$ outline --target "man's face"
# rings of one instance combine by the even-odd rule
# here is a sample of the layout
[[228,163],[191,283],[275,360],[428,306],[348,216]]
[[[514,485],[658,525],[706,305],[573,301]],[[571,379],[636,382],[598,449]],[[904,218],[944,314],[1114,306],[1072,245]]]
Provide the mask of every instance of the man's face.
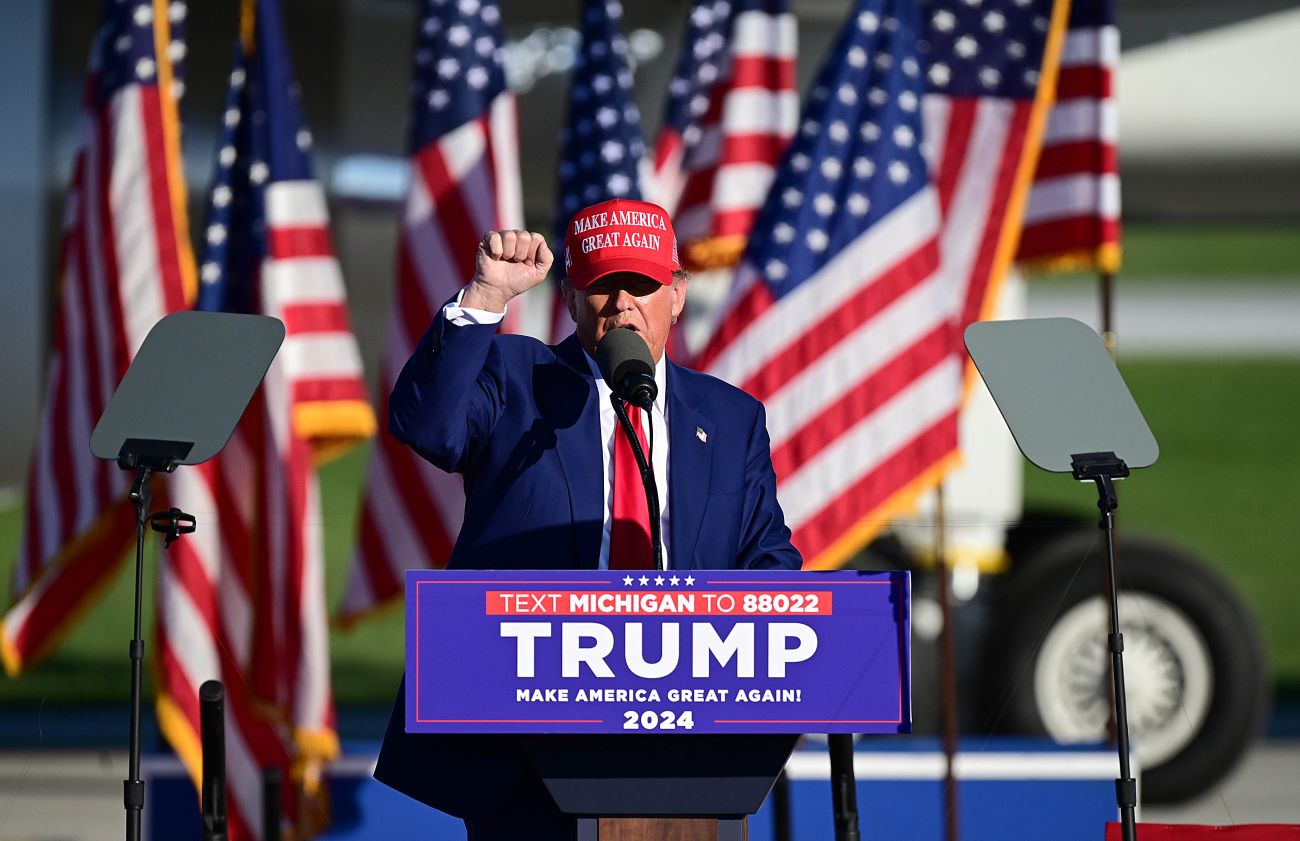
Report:
[[642,275],[630,272],[617,272],[605,276],[578,292],[566,283],[563,287],[569,311],[575,322],[577,336],[584,349],[593,354],[597,343],[609,331],[622,328],[632,329],[645,340],[656,363],[663,357],[672,319],[680,315],[685,304],[685,282],[665,286]]

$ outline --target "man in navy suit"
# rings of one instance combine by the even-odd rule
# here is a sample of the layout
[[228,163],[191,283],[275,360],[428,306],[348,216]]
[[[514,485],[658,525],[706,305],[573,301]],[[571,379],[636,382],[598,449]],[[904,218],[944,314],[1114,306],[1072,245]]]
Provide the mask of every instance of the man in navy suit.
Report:
[[[449,564],[450,568],[653,568],[649,516],[627,433],[616,423],[607,387],[593,362],[596,345],[609,330],[631,329],[645,341],[656,364],[657,397],[650,412],[629,411],[643,450],[649,450],[660,498],[665,569],[798,568],[801,562],[779,507],[763,407],[752,397],[720,380],[674,365],[664,356],[669,332],[685,305],[686,279],[678,264],[675,238],[666,211],[651,203],[615,199],[579,211],[566,230],[564,296],[577,331],[554,347],[523,336],[495,333],[510,300],[544,281],[554,260],[543,236],[523,231],[490,231],[478,245],[475,275],[461,293],[440,311],[400,375],[390,399],[389,431],[437,467],[463,474],[467,499],[464,522]],[[405,734],[403,727],[403,695],[400,691],[375,775],[398,790],[466,820],[470,839],[575,837],[575,821],[558,812],[511,737],[451,737]]]

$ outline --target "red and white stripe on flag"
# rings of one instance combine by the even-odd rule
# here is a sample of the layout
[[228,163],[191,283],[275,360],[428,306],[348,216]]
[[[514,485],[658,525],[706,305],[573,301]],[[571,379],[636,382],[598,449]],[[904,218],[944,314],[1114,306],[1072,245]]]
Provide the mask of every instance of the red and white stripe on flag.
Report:
[[942,225],[935,189],[927,187],[857,238],[796,290],[775,303],[746,264],[733,294],[737,301],[721,325],[718,340],[700,357],[701,368],[744,389],[764,403],[781,505],[807,568],[836,568],[952,465],[956,457],[956,425],[962,369],[952,328],[951,290],[942,273],[939,246]]
[[[412,155],[410,182],[401,217],[396,295],[382,365],[380,414],[386,418],[388,395],[402,368],[440,308],[451,298],[473,274],[477,243],[487,230],[522,227],[518,149],[517,107],[514,95],[504,92],[493,99],[486,113],[450,131]],[[365,483],[357,546],[339,618],[347,626],[402,597],[405,569],[436,568],[446,565],[463,519],[464,495],[461,477],[439,470],[387,434],[378,435]],[[507,322],[502,330],[517,331],[519,321]],[[521,308],[512,304],[511,319],[517,319]]]
[[[106,9],[86,86],[77,153],[67,203],[58,273],[60,284],[45,399],[26,487],[26,511],[12,585],[12,603],[4,618],[0,647],[7,672],[17,674],[44,656],[110,581],[134,534],[134,511],[127,498],[131,477],[112,463],[93,458],[86,442],[133,356],[157,319],[188,306],[196,287],[189,241],[172,60],[167,45],[180,42],[167,3],[145,1]],[[136,35],[125,53],[115,47],[127,29]]]
[[1120,35],[1114,20],[1113,0],[1072,0],[1070,24],[1062,53],[1054,103],[1049,115],[1040,158],[1028,201],[1017,260],[1049,272],[1091,267],[1106,272],[1118,272],[1120,261],[1120,184],[1118,168],[1118,118],[1115,85],[1120,53]]
[[[727,68],[708,94],[708,106],[698,123],[681,130],[669,120],[660,131],[655,150],[655,174],[657,195],[673,215],[684,265],[691,270],[726,267],[737,263],[775,174],[775,167],[796,129],[800,110],[795,82],[798,27],[793,14],[760,8],[746,8],[735,11],[728,46],[730,53],[720,65]],[[683,49],[692,50],[698,45],[687,43]]]

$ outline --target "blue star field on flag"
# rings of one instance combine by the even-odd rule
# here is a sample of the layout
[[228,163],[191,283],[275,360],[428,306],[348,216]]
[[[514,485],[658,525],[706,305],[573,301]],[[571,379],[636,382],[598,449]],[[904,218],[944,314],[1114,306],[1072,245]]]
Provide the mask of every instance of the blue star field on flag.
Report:
[[561,145],[557,207],[552,235],[561,242],[569,220],[581,208],[609,198],[641,199],[640,169],[646,146],[640,134],[640,116],[632,97],[633,78],[627,61],[628,45],[620,27],[622,8],[617,0],[586,0],[583,7],[582,46],[574,66],[569,97],[567,125],[560,133]]
[[298,85],[294,79],[279,10],[275,4],[260,0],[257,4],[256,42],[251,60],[241,45],[236,47],[225,104],[215,172],[207,210],[200,270],[200,284],[196,310],[258,312],[255,284],[259,267],[266,255],[265,190],[273,182],[312,179],[310,153],[312,138],[303,121]]
[[[98,66],[97,104],[105,106],[118,90],[127,84],[157,84],[157,58],[154,25],[155,8],[152,0],[136,0],[126,3],[115,0],[104,0],[102,22],[93,47],[92,64]],[[177,0],[168,5],[167,10],[171,39],[167,49],[172,66],[173,94],[178,100],[183,92],[183,62],[186,52],[183,24],[187,15],[187,4]]]
[[920,21],[914,4],[905,0],[862,0],[822,67],[802,116],[800,130],[781,164],[777,178],[760,213],[745,256],[779,298],[812,276],[842,249],[896,207],[923,189],[929,180],[921,150],[921,63],[916,44]]
[[953,0],[926,0],[921,5],[923,25],[921,48],[926,67],[927,91],[957,97],[1001,97],[1031,100],[1036,94],[1048,26],[1052,8],[1052,0],[987,0],[979,3],[957,2]]
[[482,115],[492,100],[505,89],[500,7],[484,0],[426,0],[417,38],[410,91],[412,120],[408,140],[408,152],[419,150],[455,128]]

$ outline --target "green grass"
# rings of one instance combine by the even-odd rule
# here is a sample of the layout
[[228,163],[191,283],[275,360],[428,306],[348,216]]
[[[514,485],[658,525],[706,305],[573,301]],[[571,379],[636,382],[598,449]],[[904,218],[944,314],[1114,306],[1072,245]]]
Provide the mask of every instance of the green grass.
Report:
[[[1122,267],[1118,275],[1120,283],[1155,284],[1174,282],[1232,283],[1241,280],[1282,283],[1300,283],[1300,225],[1250,225],[1131,223],[1124,228]],[[1052,277],[1066,283],[1096,282],[1094,273],[1070,273]]]
[[[1300,519],[1294,486],[1300,476],[1300,454],[1296,418],[1300,416],[1300,360],[1201,361],[1183,360],[1124,361],[1122,369],[1161,444],[1161,461],[1121,485],[1120,526],[1156,533],[1189,546],[1226,575],[1259,616],[1280,688],[1300,688],[1300,632],[1293,600],[1300,591]],[[48,662],[17,681],[0,679],[0,703],[50,700],[66,703],[123,702],[127,696],[126,641],[130,632],[131,580],[125,565],[119,577]],[[335,690],[342,704],[387,704],[401,671],[403,632],[400,608],[369,620],[352,632],[334,632],[331,639]],[[361,448],[322,469],[322,515],[327,551],[329,605],[337,605],[346,582],[359,489],[368,449]],[[1026,503],[1066,506],[1090,517],[1095,500],[1085,488],[1031,468],[1026,477]],[[19,511],[0,511],[0,545],[12,547],[17,544]]]
[[[1165,536],[1190,548],[1225,575],[1254,610],[1261,625],[1279,687],[1291,692],[1300,686],[1300,627],[1294,602],[1300,590],[1300,513],[1295,485],[1300,478],[1300,425],[1300,360],[1205,361],[1134,360],[1121,363],[1121,370],[1161,445],[1158,463],[1119,484],[1118,526]],[[1025,479],[1025,503],[1072,508],[1089,517],[1095,514],[1095,494],[1061,477],[1029,467]]]

